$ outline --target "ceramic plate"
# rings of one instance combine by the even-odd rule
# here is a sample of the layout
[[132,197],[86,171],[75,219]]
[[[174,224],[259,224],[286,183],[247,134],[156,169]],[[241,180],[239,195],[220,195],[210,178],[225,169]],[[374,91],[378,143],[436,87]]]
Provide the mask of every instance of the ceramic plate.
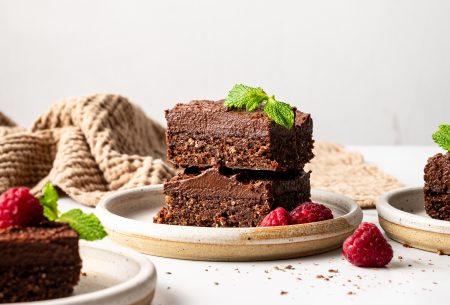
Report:
[[358,205],[347,197],[323,191],[312,190],[312,201],[320,202],[332,209],[335,219],[308,224],[274,227],[238,228],[219,228],[167,225],[153,223],[153,216],[164,206],[163,185],[154,185],[135,189],[118,192],[107,197],[98,204],[96,212],[109,234],[110,239],[115,242],[132,248],[147,254],[175,258],[198,260],[227,261],[241,261],[264,260],[292,258],[324,252],[340,247],[345,238],[350,235],[362,220],[362,212]]
[[152,263],[146,258],[129,250],[114,246],[107,246],[102,244],[89,242],[80,241],[80,253],[83,263],[82,271],[85,274],[80,277],[80,283],[75,287],[73,295],[69,297],[44,301],[21,303],[15,303],[13,304],[42,305],[148,305],[153,298],[156,284],[156,271]]
[[422,187],[414,187],[412,188],[404,188],[392,191],[385,194],[378,199],[377,208],[380,224],[389,236],[393,239],[407,245],[424,250],[441,253],[450,254],[450,222],[430,218],[426,213],[424,207],[424,196]]

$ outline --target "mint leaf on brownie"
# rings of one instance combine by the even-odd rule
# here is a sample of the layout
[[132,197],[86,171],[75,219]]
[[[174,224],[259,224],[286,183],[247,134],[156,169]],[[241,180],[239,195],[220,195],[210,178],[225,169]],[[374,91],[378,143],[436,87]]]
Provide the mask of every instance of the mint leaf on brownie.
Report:
[[264,108],[264,112],[267,114],[270,119],[274,121],[278,124],[283,126],[289,129],[293,127],[294,121],[294,113],[291,106],[289,104],[275,100],[274,96],[271,96],[268,100]]
[[59,212],[57,208],[57,202],[59,198],[56,190],[52,184],[50,183],[46,183],[42,190],[42,196],[39,196],[38,199],[43,207],[44,213],[44,215],[48,220],[53,221],[59,217]]
[[56,220],[59,222],[65,222],[69,224],[79,234],[81,239],[84,239],[90,241],[96,240],[104,238],[107,234],[98,218],[92,213],[88,214],[83,213],[80,209],[73,209],[63,214]]
[[59,197],[57,191],[53,185],[49,181],[42,190],[42,195],[38,197],[39,201],[43,207],[43,211],[44,217],[50,221],[63,222],[69,224],[70,227],[78,233],[80,238],[91,241],[104,238],[107,234],[104,229],[99,219],[93,214],[85,214],[79,209],[73,209],[61,215],[61,213],[58,209],[58,201]]
[[435,132],[432,136],[433,141],[436,143],[441,147],[446,150],[450,152],[450,124],[443,124],[439,126],[439,130]]
[[236,84],[229,92],[227,97],[225,100],[224,105],[229,108],[241,109],[245,107],[248,112],[252,111],[258,107],[261,103],[268,99],[267,94],[260,88],[255,88],[243,85],[244,84]]
[[258,87],[257,88],[246,86],[242,84],[236,84],[229,92],[224,102],[224,106],[228,108],[242,109],[245,108],[247,112],[251,112],[258,108],[260,105],[265,104],[264,111],[270,119],[276,123],[289,129],[293,127],[295,115],[294,111],[289,104],[275,100],[274,96],[269,97],[264,90]]

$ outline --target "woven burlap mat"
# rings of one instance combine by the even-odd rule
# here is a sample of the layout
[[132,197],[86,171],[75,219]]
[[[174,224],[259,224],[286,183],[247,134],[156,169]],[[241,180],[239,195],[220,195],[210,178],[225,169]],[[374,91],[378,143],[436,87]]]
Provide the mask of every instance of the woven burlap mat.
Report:
[[142,110],[129,102],[126,98],[116,95],[94,95],[70,99],[57,104],[46,113],[40,116],[29,131],[16,127],[12,120],[0,113],[0,193],[13,186],[30,186],[35,194],[49,180],[72,198],[87,205],[94,206],[105,195],[112,191],[150,184],[160,183],[174,175],[173,169],[164,162],[166,151],[164,129],[158,124],[145,116]]
[[[113,191],[151,184],[161,183],[175,174],[174,170],[165,163],[166,150],[164,129],[152,119],[146,117],[140,108],[130,103],[126,98],[116,95],[94,95],[65,100],[55,105],[46,113],[39,117],[29,131],[16,126],[13,121],[0,112],[0,193],[13,186],[30,186],[34,194],[38,192],[46,182],[50,181],[75,200],[94,207],[103,196]],[[395,178],[386,175],[373,166],[366,164],[360,154],[347,151],[337,144],[326,142],[316,142],[314,151],[316,156],[306,168],[312,170],[311,181],[313,187],[337,192],[351,197],[363,208],[374,207],[376,198],[384,192],[402,186]]]
[[382,194],[393,189],[404,186],[398,180],[382,172],[375,166],[365,163],[362,155],[358,153],[346,151],[343,147],[337,144],[323,141],[316,141],[314,151],[315,157],[306,167],[307,170],[311,170],[311,187],[327,190],[338,193],[343,194],[352,198],[363,208],[371,208],[375,207],[376,199]]

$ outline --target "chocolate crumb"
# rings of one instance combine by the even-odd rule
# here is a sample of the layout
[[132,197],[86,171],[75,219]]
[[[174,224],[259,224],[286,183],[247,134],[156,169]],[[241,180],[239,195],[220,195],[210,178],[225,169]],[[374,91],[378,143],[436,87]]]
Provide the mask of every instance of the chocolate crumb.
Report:
[[326,278],[324,276],[319,274],[320,275],[316,275],[316,278],[321,279]]
[[275,266],[274,269],[280,271],[285,272],[285,270],[280,268],[277,266]]
[[348,294],[346,295],[354,295],[357,293],[355,293],[351,291],[350,291],[346,293]]
[[82,277],[83,276],[87,276],[87,273],[85,272],[81,272]]
[[171,275],[173,273],[169,272],[166,272],[166,274]]
[[404,258],[402,256],[398,256],[398,259],[402,260]]
[[169,286],[167,286],[167,290],[170,290],[172,288]]
[[338,269],[329,269],[328,272],[333,273],[338,273]]
[[412,267],[412,265],[410,264],[408,264],[408,267]]
[[296,270],[295,269],[292,265],[287,265],[287,267],[286,265],[284,269],[292,270]]
[[218,282],[214,282],[214,286],[215,284],[216,286],[220,284]]
[[289,293],[286,291],[282,291],[281,290],[280,295],[286,295]]

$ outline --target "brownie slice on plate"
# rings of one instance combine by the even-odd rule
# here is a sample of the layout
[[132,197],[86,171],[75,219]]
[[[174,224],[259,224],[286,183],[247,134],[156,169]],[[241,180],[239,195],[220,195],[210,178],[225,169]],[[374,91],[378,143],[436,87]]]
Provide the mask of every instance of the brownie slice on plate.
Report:
[[294,110],[295,114],[295,122],[293,128],[289,129],[277,124],[268,118],[260,108],[250,113],[243,110],[229,110],[223,105],[223,101],[193,101],[186,104],[178,104],[172,109],[166,111],[167,126],[166,139],[168,147],[168,160],[177,167],[187,168],[194,166],[202,167],[215,166],[221,166],[238,169],[282,171],[290,169],[302,170],[305,164],[313,158],[312,120],[309,114]]
[[429,158],[424,170],[424,176],[425,184],[424,188],[425,204],[425,209],[428,215],[433,218],[450,221],[450,151],[445,154],[438,153],[434,157]]
[[178,175],[164,184],[164,192],[167,206],[162,209],[154,218],[154,222],[166,224],[217,227],[256,227],[270,211],[277,207],[281,206],[289,210],[301,203],[310,200],[310,189],[309,174],[302,171],[292,170],[284,172],[237,170],[226,168],[217,168],[213,167],[206,169],[192,168],[186,169],[184,173]]
[[12,227],[0,230],[0,303],[7,302],[24,302],[58,298],[69,296],[73,292],[73,288],[79,281],[81,266],[81,261],[78,244],[79,238],[78,234],[66,224],[54,222],[46,222],[37,226],[24,228]]

